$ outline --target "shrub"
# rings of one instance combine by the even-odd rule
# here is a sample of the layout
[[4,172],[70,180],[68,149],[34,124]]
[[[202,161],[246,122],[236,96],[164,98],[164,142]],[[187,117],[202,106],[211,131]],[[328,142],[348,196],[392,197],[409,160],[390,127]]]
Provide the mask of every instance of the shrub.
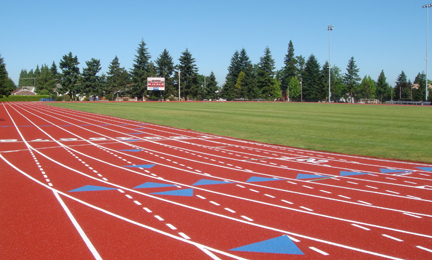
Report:
[[56,96],[55,99],[55,101],[63,101],[63,97],[61,96]]
[[67,94],[63,96],[65,102],[66,101],[70,101],[71,97],[70,99],[70,96]]
[[44,95],[26,96],[15,95],[11,95],[7,97],[3,96],[4,97],[0,98],[0,101],[5,101],[3,102],[10,101],[39,101],[43,98],[49,98],[49,95]]
[[85,101],[90,101],[90,97],[86,97],[82,100]]

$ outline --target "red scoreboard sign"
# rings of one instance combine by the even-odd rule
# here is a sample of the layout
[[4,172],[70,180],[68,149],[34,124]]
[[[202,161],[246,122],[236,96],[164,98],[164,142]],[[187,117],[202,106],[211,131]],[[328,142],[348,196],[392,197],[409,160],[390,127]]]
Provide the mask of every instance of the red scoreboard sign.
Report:
[[160,90],[164,91],[165,89],[165,78],[161,77],[148,77],[147,80],[147,90]]

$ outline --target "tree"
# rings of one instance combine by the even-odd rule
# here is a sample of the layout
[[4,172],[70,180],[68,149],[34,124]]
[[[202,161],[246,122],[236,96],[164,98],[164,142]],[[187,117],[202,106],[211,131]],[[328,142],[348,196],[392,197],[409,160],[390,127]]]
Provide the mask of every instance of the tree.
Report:
[[343,82],[343,77],[341,73],[341,69],[338,67],[334,65],[331,70],[331,92],[333,100],[337,101],[341,99],[346,93],[345,88],[345,86]]
[[107,74],[107,81],[108,89],[112,94],[113,101],[114,99],[115,94],[119,95],[118,94],[125,91],[126,84],[128,83],[129,78],[129,74],[124,67],[122,69],[120,66],[119,60],[117,56],[115,56],[115,57],[111,62],[108,68],[109,70]]
[[272,100],[278,96],[276,92],[278,91],[275,85],[274,76],[274,72],[275,68],[274,63],[275,63],[271,55],[270,49],[267,46],[264,51],[264,56],[260,57],[260,62],[258,63],[257,74],[257,79],[258,87],[261,91],[263,99],[264,98]]
[[300,80],[301,81],[304,75],[304,73],[306,62],[305,57],[304,57],[301,55],[297,56],[295,58],[297,61],[296,69],[297,71],[297,75]]
[[386,77],[383,70],[382,70],[378,78],[376,85],[376,97],[382,102],[384,102],[384,99],[390,99],[391,92],[391,88],[389,84],[387,83],[386,78]]
[[188,98],[195,98],[201,95],[201,89],[198,83],[198,69],[195,63],[195,59],[192,56],[187,47],[179,59],[178,69],[180,69],[180,75],[181,85],[180,83],[181,91],[181,96]]
[[295,77],[292,77],[289,83],[289,97],[291,100],[295,100],[300,98],[301,94],[301,87],[300,82],[297,77],[298,76],[293,76]]
[[406,74],[405,74],[403,70],[399,75],[397,79],[395,88],[394,89],[394,98],[400,101],[404,99],[410,99],[411,95],[410,86],[411,84],[408,82]]
[[358,93],[359,98],[372,99],[374,99],[375,98],[376,88],[374,80],[369,76],[365,76],[359,86]]
[[321,72],[320,78],[319,93],[319,99],[322,100],[327,100],[328,102],[329,90],[329,64],[327,60],[322,67]]
[[228,74],[227,74],[225,83],[223,86],[222,93],[222,97],[227,98],[225,99],[231,100],[235,98],[235,94],[234,87],[236,83],[236,81],[241,70],[240,67],[239,55],[240,55],[238,51],[236,50],[231,59],[230,66],[229,64],[228,70]]
[[56,83],[51,71],[48,67],[47,65],[42,65],[40,70],[40,74],[37,78],[36,83],[37,86],[36,91],[38,93],[52,93],[56,85]]
[[132,78],[133,87],[132,88],[132,95],[140,97],[147,93],[147,77],[149,77],[150,62],[151,56],[149,53],[145,43],[142,39],[137,49],[137,53],[134,60],[133,67],[130,73]]
[[68,55],[64,55],[62,59],[59,64],[60,68],[62,71],[60,75],[60,81],[62,86],[61,91],[64,93],[68,93],[73,98],[78,92],[80,88],[79,87],[80,73],[78,65],[80,64],[78,60],[77,56],[73,57],[70,51]]
[[244,98],[245,96],[245,89],[246,83],[245,78],[245,74],[242,70],[239,74],[235,87],[235,96],[237,97]]
[[83,68],[83,93],[87,94],[86,95],[86,96],[95,95],[100,95],[102,91],[101,89],[100,82],[100,78],[97,74],[99,73],[102,68],[99,60],[93,58],[89,61],[86,61],[87,68]]
[[172,58],[169,53],[165,48],[163,51],[157,59],[155,63],[156,67],[155,66],[156,72],[156,76],[165,78],[165,89],[164,93],[166,97],[178,95],[173,83],[174,81],[173,77],[174,69],[174,63]]
[[354,57],[351,57],[348,63],[347,67],[347,71],[344,76],[344,84],[346,85],[346,89],[349,94],[349,96],[353,98],[355,95],[355,93],[360,81],[360,76],[358,75],[359,71],[355,62]]
[[206,99],[210,99],[214,100],[218,98],[218,93],[217,93],[219,89],[217,85],[215,74],[214,75],[213,70],[210,75],[207,79],[206,81],[206,85],[204,89],[204,95]]
[[291,39],[288,45],[288,52],[285,57],[284,62],[284,67],[282,68],[281,83],[281,90],[285,93],[289,84],[289,83],[293,77],[297,76],[298,70],[297,65],[297,61],[295,58],[294,53],[294,49]]
[[[4,62],[4,58],[0,56],[0,96],[1,98],[4,94],[6,97],[9,96],[14,89],[14,85],[15,85],[13,82],[8,76],[8,73],[6,69],[6,65]],[[11,80],[13,84],[13,85],[11,84]]]
[[320,65],[313,54],[311,54],[306,63],[304,71],[303,80],[303,96],[305,100],[313,100],[315,101],[320,99],[320,89],[319,87],[321,83],[320,78]]

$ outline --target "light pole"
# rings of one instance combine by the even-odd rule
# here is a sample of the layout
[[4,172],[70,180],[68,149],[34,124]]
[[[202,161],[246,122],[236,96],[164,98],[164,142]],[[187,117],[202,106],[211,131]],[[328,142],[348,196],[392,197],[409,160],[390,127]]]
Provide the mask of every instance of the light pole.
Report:
[[330,33],[333,29],[334,27],[333,25],[329,25],[328,27],[329,35],[329,104],[331,101],[331,62],[330,60],[331,56],[331,40]]
[[427,34],[426,41],[426,59],[425,57],[426,63],[426,78],[425,97],[426,97],[425,101],[427,101],[428,97],[428,11],[431,6],[432,8],[432,4],[430,3],[423,6],[421,7],[427,9],[427,31],[426,36]]
[[178,101],[182,101],[180,99],[180,67],[178,72],[179,82],[179,94]]

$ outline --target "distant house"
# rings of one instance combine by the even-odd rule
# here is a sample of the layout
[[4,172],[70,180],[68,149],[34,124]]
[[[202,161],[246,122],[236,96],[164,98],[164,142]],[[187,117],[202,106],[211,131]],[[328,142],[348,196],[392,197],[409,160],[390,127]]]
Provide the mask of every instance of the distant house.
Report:
[[33,86],[23,86],[22,88],[14,90],[11,94],[12,95],[23,95],[32,96],[36,95],[35,91],[35,87]]

